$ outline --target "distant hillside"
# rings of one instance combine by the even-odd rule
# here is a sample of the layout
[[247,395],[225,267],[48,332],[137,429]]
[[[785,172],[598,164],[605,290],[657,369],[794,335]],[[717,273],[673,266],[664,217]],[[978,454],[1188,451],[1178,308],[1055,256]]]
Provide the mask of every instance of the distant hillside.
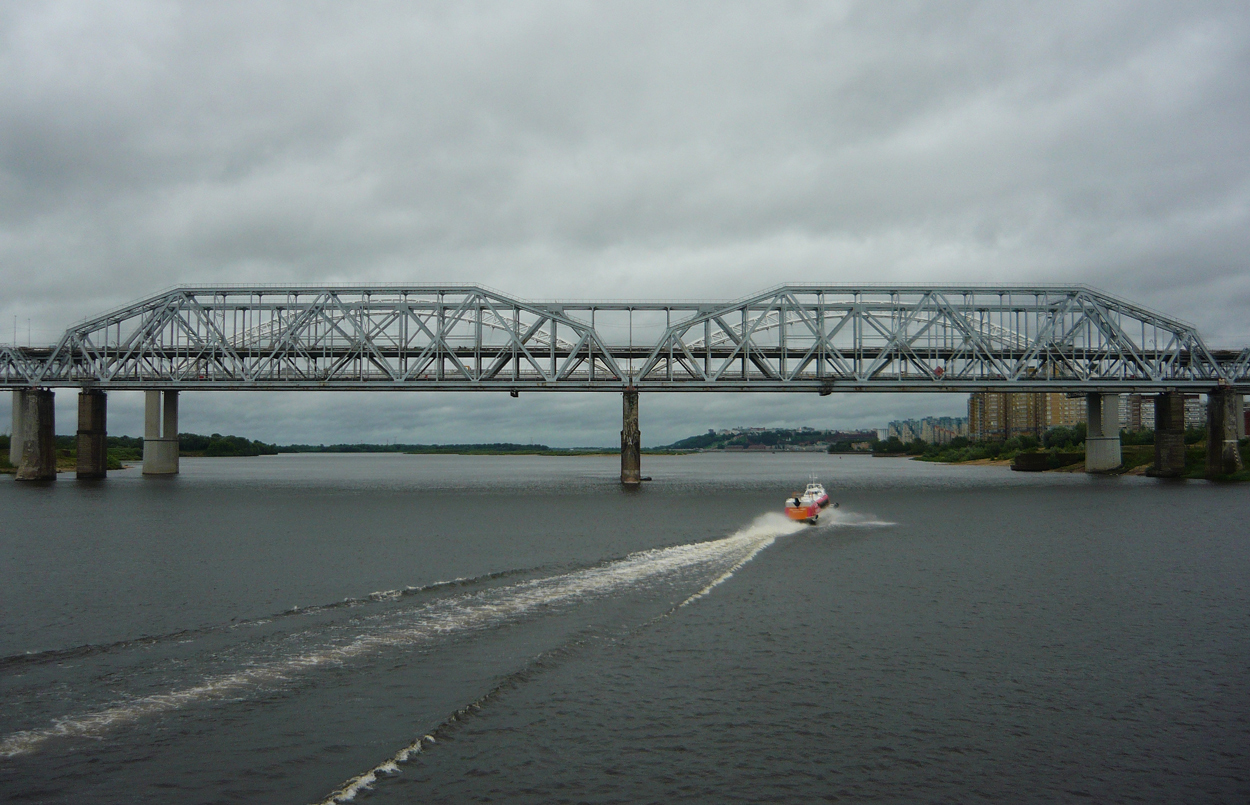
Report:
[[667,449],[705,449],[748,448],[756,444],[774,448],[831,446],[835,449],[849,450],[852,443],[876,440],[876,432],[856,431],[818,430],[806,428],[788,429],[741,428],[722,432],[710,430],[703,434],[686,438],[668,445]]

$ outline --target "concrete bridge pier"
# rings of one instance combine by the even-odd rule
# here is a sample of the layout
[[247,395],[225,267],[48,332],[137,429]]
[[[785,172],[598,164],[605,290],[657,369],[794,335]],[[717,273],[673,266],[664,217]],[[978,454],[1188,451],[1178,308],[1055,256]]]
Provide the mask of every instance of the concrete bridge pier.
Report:
[[107,477],[107,440],[106,393],[96,388],[80,391],[78,402],[77,459],[76,475],[77,479],[93,479]]
[[623,428],[621,434],[621,484],[636,486],[641,483],[640,455],[640,433],[638,421],[639,405],[639,397],[636,388],[631,386],[623,392]]
[[179,473],[178,422],[178,391],[145,391],[145,429],[142,473],[146,475],[170,475]]
[[1090,393],[1087,399],[1086,473],[1099,473],[1113,470],[1121,466],[1122,458],[1119,431],[1119,394]]
[[22,392],[20,431],[22,435],[22,445],[16,480],[23,481],[48,481],[56,479],[55,421],[54,391],[43,389],[32,389]]
[[24,414],[25,398],[27,391],[23,389],[14,389],[12,393],[12,423],[9,456],[10,464],[14,467],[20,466],[24,440]]
[[1186,458],[1186,449],[1184,441],[1184,394],[1172,391],[1157,395],[1155,401],[1155,409],[1154,464],[1148,474],[1155,477],[1179,477],[1184,473]]
[[1207,395],[1207,439],[1206,476],[1229,475],[1243,469],[1238,443],[1244,427],[1243,414],[1243,397],[1230,389],[1221,389]]

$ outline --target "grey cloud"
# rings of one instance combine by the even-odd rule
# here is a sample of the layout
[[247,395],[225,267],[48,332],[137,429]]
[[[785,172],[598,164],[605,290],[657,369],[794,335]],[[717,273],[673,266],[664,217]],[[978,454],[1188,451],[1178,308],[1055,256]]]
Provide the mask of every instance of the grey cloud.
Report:
[[76,319],[181,282],[476,281],[527,298],[737,297],[786,280],[836,282],[1085,282],[1191,321],[1215,344],[1247,343],[1245,311],[1250,292],[1250,12],[1240,3],[856,3],[530,4],[122,3],[16,4],[0,9],[0,326],[29,317],[46,342]]

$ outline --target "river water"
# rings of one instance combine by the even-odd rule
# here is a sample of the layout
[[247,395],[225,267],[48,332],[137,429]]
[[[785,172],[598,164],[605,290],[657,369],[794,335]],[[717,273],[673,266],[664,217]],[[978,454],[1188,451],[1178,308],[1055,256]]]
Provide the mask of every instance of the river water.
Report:
[[[142,479],[134,468],[104,482],[25,486],[0,479],[0,800],[17,802],[597,802],[1052,801],[1245,802],[1250,795],[1250,489],[1237,486],[1048,474],[820,454],[705,455],[643,458],[652,481],[634,493],[618,487],[616,458],[306,455],[235,459],[184,459],[177,479]],[[815,526],[792,525],[779,514],[783,498],[817,474],[840,504]]]

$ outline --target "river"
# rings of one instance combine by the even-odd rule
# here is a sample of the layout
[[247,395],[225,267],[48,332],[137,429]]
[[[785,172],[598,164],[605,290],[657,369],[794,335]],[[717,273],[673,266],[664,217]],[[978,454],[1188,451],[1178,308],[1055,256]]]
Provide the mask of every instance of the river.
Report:
[[[1250,800],[1250,499],[1246,486],[1057,474],[821,454],[706,454],[642,459],[653,480],[634,492],[619,487],[615,457],[301,455],[237,459],[184,459],[178,478],[144,479],[134,467],[100,482],[26,486],[0,478],[0,799],[16,802],[614,802],[1037,801],[1238,802]],[[816,474],[840,504],[813,526],[791,524],[779,514],[783,500]]]

